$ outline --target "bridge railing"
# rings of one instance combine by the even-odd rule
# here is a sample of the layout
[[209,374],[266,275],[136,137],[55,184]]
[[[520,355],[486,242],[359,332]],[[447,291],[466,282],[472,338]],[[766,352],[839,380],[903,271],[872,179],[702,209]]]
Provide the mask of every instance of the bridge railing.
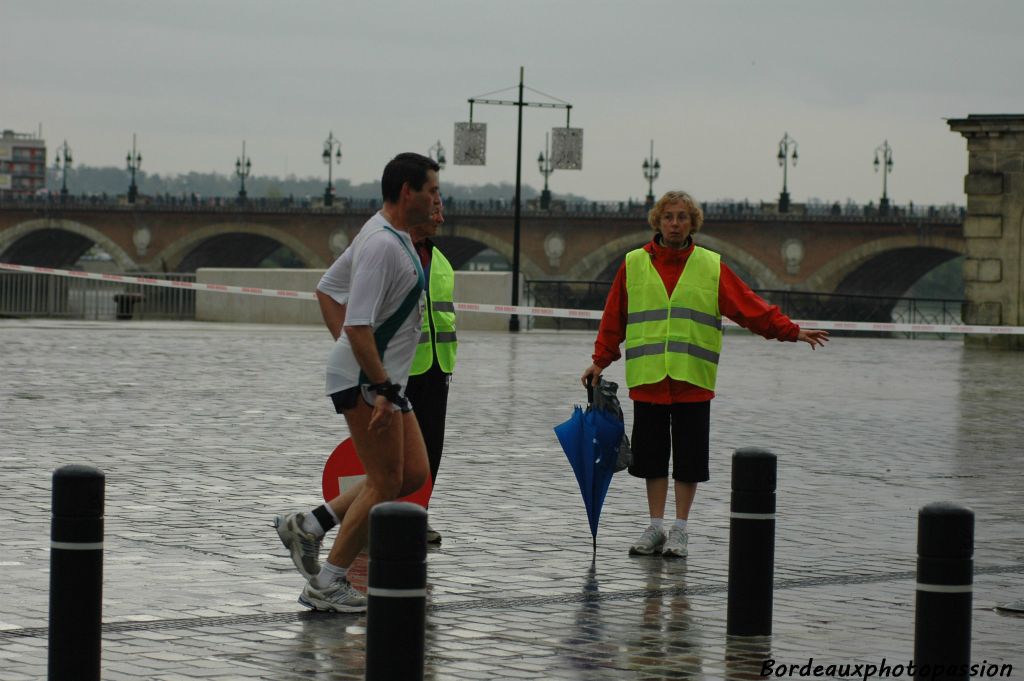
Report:
[[[864,295],[781,290],[755,290],[757,294],[780,309],[793,319],[924,324],[962,324],[961,312],[963,299],[955,299]],[[526,280],[524,288],[525,304],[549,307],[586,309],[603,309],[612,282],[568,280]],[[530,328],[581,329],[597,330],[598,322],[591,320],[548,318],[530,318]],[[886,334],[879,335],[904,337],[912,334]]]
[[[380,199],[338,198],[334,206],[326,207],[315,197],[251,198],[242,204],[234,197],[202,197],[194,195],[164,195],[141,197],[136,204],[128,204],[124,197],[105,195],[70,195],[62,199],[59,195],[25,196],[0,193],[0,208],[28,209],[50,213],[65,210],[181,211],[187,212],[266,213],[320,213],[369,215],[381,207]],[[910,219],[955,223],[963,220],[965,208],[954,205],[892,205],[884,215],[873,203],[863,204],[814,201],[792,205],[789,212],[780,214],[774,203],[743,201],[710,202],[701,205],[708,222],[731,220],[778,221],[797,221],[812,217],[817,221],[897,222]],[[618,218],[646,220],[648,210],[644,203],[635,201],[553,201],[549,209],[541,209],[536,199],[523,202],[522,213],[526,216]],[[511,199],[468,199],[447,197],[444,203],[449,216],[511,216],[515,210]]]
[[[39,273],[0,271],[0,317],[52,317],[89,320],[135,319],[162,320],[190,320],[195,318],[195,290],[134,285],[126,283],[53,276]],[[195,273],[147,273],[133,272],[129,275],[171,280],[195,281]]]

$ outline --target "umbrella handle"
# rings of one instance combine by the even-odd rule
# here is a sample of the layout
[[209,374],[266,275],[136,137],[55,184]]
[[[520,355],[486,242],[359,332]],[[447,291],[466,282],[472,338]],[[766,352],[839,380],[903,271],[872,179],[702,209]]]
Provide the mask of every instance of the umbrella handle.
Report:
[[594,390],[592,380],[593,382],[593,376],[587,376],[587,383],[586,387],[587,393],[588,406],[593,404]]

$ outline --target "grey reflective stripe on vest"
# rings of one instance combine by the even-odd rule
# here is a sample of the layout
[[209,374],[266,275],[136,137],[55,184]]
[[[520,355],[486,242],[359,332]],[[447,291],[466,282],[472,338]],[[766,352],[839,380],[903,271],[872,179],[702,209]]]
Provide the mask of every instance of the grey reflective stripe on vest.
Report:
[[[667,351],[679,354],[689,354],[714,364],[719,364],[719,354],[692,344],[675,341],[670,341],[667,345]],[[665,343],[654,343],[625,349],[626,361],[644,356],[663,354],[666,350]]]
[[664,309],[657,309],[655,310],[648,310],[628,313],[627,318],[627,324],[634,324],[652,321],[662,321],[668,319]]
[[717,365],[719,361],[719,353],[703,348],[693,344],[675,341],[668,341],[668,351],[680,354],[689,354],[701,359]]
[[[712,315],[687,308],[671,308],[668,317],[679,319],[688,319],[700,324],[722,330],[722,320]],[[665,309],[658,309],[627,313],[627,324],[633,324],[654,321],[667,320]]]
[[672,308],[670,315],[673,318],[693,320],[696,323],[713,327],[720,330],[722,329],[722,320],[713,315],[687,308]]
[[[452,342],[457,342],[456,332],[452,331],[450,332],[437,332],[435,335],[435,342],[439,343]],[[418,343],[429,343],[430,339],[430,335],[429,332],[422,332]]]
[[454,302],[432,301],[432,306],[435,312],[443,312],[454,313],[455,309]]

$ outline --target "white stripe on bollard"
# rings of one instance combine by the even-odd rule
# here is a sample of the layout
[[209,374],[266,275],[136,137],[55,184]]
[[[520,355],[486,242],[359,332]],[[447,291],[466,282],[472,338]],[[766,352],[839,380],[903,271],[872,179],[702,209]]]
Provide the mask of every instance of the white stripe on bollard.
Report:
[[973,593],[973,584],[961,585],[946,585],[926,584],[918,582],[916,585],[916,590],[934,593]]
[[731,512],[729,517],[740,519],[763,520],[772,520],[776,519],[776,513],[765,513],[767,514],[755,513]]
[[421,589],[396,589],[373,587],[368,587],[367,594],[370,596],[374,596],[392,598],[422,598],[426,597],[427,593],[425,588]]
[[102,550],[104,546],[103,542],[96,542],[92,543],[86,542],[69,542],[51,541],[51,548],[65,550]]

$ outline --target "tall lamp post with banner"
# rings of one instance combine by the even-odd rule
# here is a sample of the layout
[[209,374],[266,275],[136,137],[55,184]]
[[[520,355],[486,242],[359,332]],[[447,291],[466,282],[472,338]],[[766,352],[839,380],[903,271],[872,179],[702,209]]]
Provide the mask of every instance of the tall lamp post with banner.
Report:
[[[884,140],[883,144],[876,148],[873,164],[876,173],[881,167],[883,175],[883,192],[880,200],[879,209],[879,214],[885,216],[889,214],[890,202],[887,193],[887,176],[891,173],[893,166],[893,160],[892,149],[887,140]],[[879,156],[881,152],[881,161]]]
[[325,189],[324,200],[324,207],[332,207],[335,191],[333,184],[333,176],[332,174],[333,164],[340,164],[342,156],[341,147],[341,142],[333,137],[333,132],[331,131],[326,141],[325,139],[322,155],[323,162],[328,166],[328,183]]
[[138,193],[136,182],[136,172],[141,165],[142,160],[141,153],[136,150],[136,136],[133,132],[133,144],[131,152],[126,157],[127,168],[130,173],[131,180],[128,192],[127,199],[129,204],[134,204],[136,200]]
[[[454,151],[454,164],[459,165],[484,165],[486,156],[486,123],[473,123],[473,109],[475,104],[514,106],[518,108],[514,210],[512,285],[511,306],[519,306],[519,296],[521,213],[522,127],[523,109],[529,107],[566,109],[566,126],[552,129],[552,165],[554,169],[582,169],[582,129],[569,127],[572,104],[524,86],[524,68],[520,67],[518,90],[518,98],[514,100],[490,99],[491,96],[514,88],[507,88],[468,99],[469,105],[469,122],[455,122]],[[552,100],[551,102],[532,102],[524,100],[524,89]],[[511,314],[509,321],[509,332],[518,332],[520,328],[518,314]]]
[[788,192],[788,168],[790,161],[794,167],[798,161],[797,142],[789,136],[788,131],[780,141],[777,156],[778,163],[783,169],[783,187],[779,197],[778,212],[783,213],[788,212],[790,205],[790,196]]

